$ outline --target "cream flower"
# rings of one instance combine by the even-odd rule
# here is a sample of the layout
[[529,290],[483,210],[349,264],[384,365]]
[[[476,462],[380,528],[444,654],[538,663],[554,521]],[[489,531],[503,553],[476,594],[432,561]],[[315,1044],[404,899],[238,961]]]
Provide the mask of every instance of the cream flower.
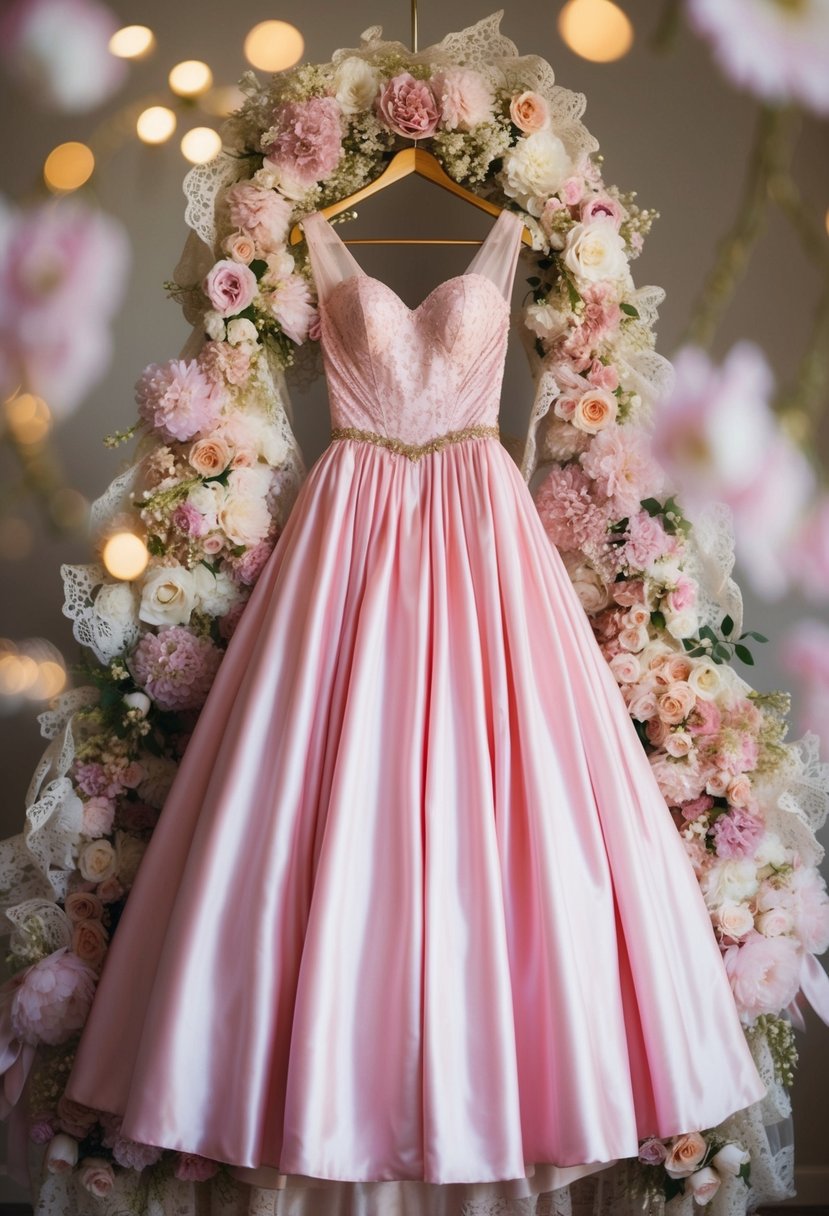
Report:
[[379,77],[375,69],[364,60],[356,56],[350,56],[339,62],[334,75],[334,95],[343,113],[353,114],[370,109],[379,87]]
[[607,606],[610,597],[602,578],[591,564],[576,553],[562,552],[561,556],[580,601],[586,612],[592,614]]
[[570,158],[561,140],[550,131],[542,130],[523,137],[504,155],[502,169],[499,176],[505,193],[514,198],[533,216],[539,217],[547,200],[563,183],[572,171]]
[[118,873],[119,865],[117,855],[110,842],[104,838],[99,838],[90,842],[81,850],[78,860],[78,867],[84,879],[90,881],[99,882]]
[[140,619],[151,625],[185,624],[189,621],[196,599],[191,572],[178,564],[151,569],[143,583],[139,613]]
[[623,239],[614,227],[601,219],[590,223],[577,223],[569,230],[564,247],[564,264],[572,273],[580,289],[597,282],[608,280],[625,285],[632,285],[628,260],[625,252]]
[[722,673],[718,665],[707,659],[702,658],[693,662],[692,669],[688,677],[688,685],[698,697],[707,700],[715,700],[723,689],[723,680]]

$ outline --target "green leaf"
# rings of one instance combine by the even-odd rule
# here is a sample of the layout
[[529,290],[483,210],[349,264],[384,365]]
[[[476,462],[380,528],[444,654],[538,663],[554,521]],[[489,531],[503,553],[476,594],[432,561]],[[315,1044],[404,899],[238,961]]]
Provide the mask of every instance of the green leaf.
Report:
[[536,276],[532,276],[527,278],[527,283],[532,286],[535,287],[539,286],[541,282],[540,278]]
[[656,627],[665,628],[666,620],[664,615],[661,611],[657,610],[652,612],[650,617],[651,621]]
[[654,496],[640,501],[640,506],[652,516],[661,513],[662,509],[662,505]]
[[150,535],[147,539],[146,544],[148,552],[153,556],[161,556],[164,554],[165,548],[163,541],[158,536]]
[[734,626],[734,622],[730,615],[726,615],[721,622],[722,633],[727,637],[732,631]]
[[768,638],[758,632],[753,630],[749,630],[740,635],[740,637],[751,637],[760,642],[767,642]]
[[262,259],[255,259],[250,262],[249,266],[258,279],[260,278],[263,273],[267,270],[267,262]]
[[710,653],[716,662],[727,662],[731,657],[728,647],[721,642],[716,642]]
[[638,319],[640,315],[637,309],[632,305],[626,302],[621,302],[619,306],[623,312],[632,317]]
[[735,651],[737,655],[742,661],[748,665],[754,665],[754,660],[748,648],[739,643],[735,643]]

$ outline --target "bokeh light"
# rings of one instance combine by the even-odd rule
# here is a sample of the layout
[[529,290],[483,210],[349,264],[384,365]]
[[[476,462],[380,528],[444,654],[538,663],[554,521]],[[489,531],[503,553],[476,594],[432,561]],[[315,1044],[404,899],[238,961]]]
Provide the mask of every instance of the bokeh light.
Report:
[[45,400],[30,393],[20,393],[6,400],[4,406],[5,420],[12,437],[16,443],[22,446],[33,446],[43,441],[48,434],[51,424],[51,414]]
[[122,28],[115,32],[110,39],[108,45],[109,51],[117,57],[127,59],[139,59],[149,54],[154,48],[156,44],[155,36],[150,28],[142,25],[131,25]]
[[196,127],[187,132],[181,140],[181,150],[186,159],[194,164],[203,164],[213,159],[221,149],[221,137],[214,129],[207,127]]
[[183,97],[196,97],[210,89],[213,82],[213,76],[211,70],[207,64],[198,60],[187,60],[176,64],[171,70],[168,76],[169,87],[176,94]]
[[149,558],[148,550],[143,540],[133,532],[117,532],[105,542],[102,553],[102,560],[106,569],[114,578],[129,581],[139,577],[146,568]]
[[157,145],[166,142],[171,136],[175,130],[177,121],[175,113],[167,107],[161,106],[153,106],[144,110],[139,116],[136,123],[136,130],[140,139],[147,144]]
[[266,20],[253,27],[246,36],[243,49],[245,57],[252,66],[262,71],[277,72],[288,68],[299,62],[304,50],[304,40],[299,30],[288,22],[276,20]]
[[9,639],[0,638],[0,708],[7,712],[15,709],[22,700],[38,702],[49,701],[66,688],[67,676],[64,660],[57,648],[45,639],[29,639],[18,644]]
[[225,117],[241,107],[246,99],[245,95],[237,85],[225,85],[212,88],[200,98],[200,107],[207,114],[217,117]]
[[618,5],[609,0],[569,0],[560,11],[558,18],[558,30],[564,42],[574,53],[591,62],[604,63],[619,59],[630,51],[633,41],[633,27],[628,17]]
[[50,152],[45,161],[43,171],[44,180],[49,188],[55,191],[72,191],[86,183],[92,175],[95,167],[95,160],[93,152],[86,144],[76,141],[68,141],[57,146]]

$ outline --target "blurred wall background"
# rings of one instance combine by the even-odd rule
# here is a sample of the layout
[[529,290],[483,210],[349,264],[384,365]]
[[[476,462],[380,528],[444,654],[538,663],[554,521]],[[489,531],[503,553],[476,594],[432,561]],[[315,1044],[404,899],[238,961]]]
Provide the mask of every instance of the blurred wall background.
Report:
[[[637,285],[658,284],[667,290],[657,330],[659,351],[670,359],[721,236],[735,214],[757,107],[723,80],[703,43],[682,27],[671,52],[660,56],[647,47],[660,7],[644,0],[623,3],[637,33],[632,52],[615,64],[591,64],[568,51],[555,29],[558,5],[509,0],[501,27],[523,53],[538,52],[553,63],[559,83],[588,96],[585,122],[602,146],[605,181],[638,191],[638,203],[662,213],[632,269]],[[104,210],[124,221],[134,256],[125,301],[114,327],[115,351],[108,374],[78,411],[57,428],[55,439],[68,482],[90,499],[104,491],[124,457],[101,444],[103,436],[134,422],[133,385],[144,365],[177,355],[190,330],[176,304],[166,298],[162,282],[171,275],[186,237],[181,181],[187,168],[175,139],[155,149],[129,138],[94,178],[93,196]],[[356,46],[363,29],[379,22],[385,35],[410,42],[409,12],[402,0],[353,0],[347,7],[316,0],[288,0],[276,11],[262,0],[231,6],[215,0],[142,1],[112,0],[111,5],[124,24],[140,20],[154,30],[159,44],[153,56],[131,66],[129,80],[106,109],[113,111],[152,93],[164,100],[167,70],[181,59],[207,60],[218,83],[234,83],[246,66],[241,50],[245,33],[258,21],[277,16],[299,27],[305,39],[305,60],[324,61],[339,46]],[[738,339],[751,336],[762,345],[782,382],[793,373],[822,285],[788,225],[772,212],[755,255],[718,332],[713,352],[720,357]],[[91,560],[85,540],[54,535],[31,504],[20,512],[30,531],[17,556],[0,558],[0,636],[13,639],[38,636],[52,640],[72,662],[79,654],[63,615],[59,564]],[[41,112],[4,78],[0,80],[2,193],[19,202],[37,191],[44,156],[57,142],[85,138],[105,111],[73,118]],[[829,1030],[809,1011],[794,1090],[796,1149],[801,1200],[829,1196],[829,1069]],[[372,199],[353,232],[484,236],[489,220],[438,190],[410,180]],[[22,830],[26,786],[43,747],[32,705],[0,718],[3,837]],[[471,255],[464,247],[422,251],[392,246],[357,251],[364,268],[381,275],[412,305],[439,281],[461,270]],[[794,689],[793,718],[798,714],[798,692],[775,658],[775,639],[805,608],[794,595],[773,604],[754,597],[746,586],[736,570],[745,598],[745,628],[758,629],[771,641],[754,647],[757,667],[740,671],[758,689]],[[826,124],[805,118],[794,167],[803,190],[821,212],[829,203]],[[487,15],[490,5],[458,0],[438,5],[422,0],[419,37],[420,48]],[[531,399],[530,380],[517,336],[513,335],[504,388],[503,429],[523,437]],[[296,429],[309,465],[327,443],[326,393],[321,379],[310,392],[294,394]],[[829,430],[824,426],[822,444],[829,459]]]

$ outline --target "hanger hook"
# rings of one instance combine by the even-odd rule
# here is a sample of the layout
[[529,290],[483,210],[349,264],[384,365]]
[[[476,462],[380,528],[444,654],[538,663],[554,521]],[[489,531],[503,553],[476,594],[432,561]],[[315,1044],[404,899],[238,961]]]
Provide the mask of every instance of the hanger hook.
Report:
[[418,49],[417,7],[417,0],[411,0],[411,14],[412,48],[413,53],[417,53]]

